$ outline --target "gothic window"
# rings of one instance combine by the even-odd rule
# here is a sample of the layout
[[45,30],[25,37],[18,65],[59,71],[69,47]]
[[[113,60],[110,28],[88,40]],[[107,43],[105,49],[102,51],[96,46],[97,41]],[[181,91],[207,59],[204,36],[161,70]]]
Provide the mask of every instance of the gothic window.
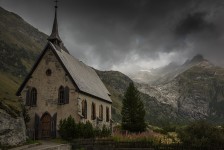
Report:
[[31,106],[36,106],[37,98],[37,92],[36,88],[32,88],[31,90],[30,97]]
[[69,87],[66,86],[65,88],[62,86],[60,86],[58,93],[58,104],[68,104],[69,102],[69,90],[70,92]]
[[102,121],[103,119],[103,106],[101,104],[99,107],[99,117]]
[[87,104],[86,100],[83,100],[82,103],[82,115],[83,115],[86,120],[87,118]]
[[36,106],[37,98],[37,92],[36,88],[32,88],[31,90],[29,89],[26,94],[26,105],[29,106]]
[[92,110],[91,115],[91,119],[94,120],[96,119],[96,114],[95,103],[92,103],[92,107],[91,112]]
[[63,86],[60,86],[58,94],[58,103],[60,104],[64,104],[65,102],[64,103],[65,97],[65,91]]
[[69,102],[69,87],[66,86],[65,89],[65,101],[64,99],[65,104],[68,104]]
[[109,111],[109,107],[106,107],[106,121],[109,122],[110,115]]

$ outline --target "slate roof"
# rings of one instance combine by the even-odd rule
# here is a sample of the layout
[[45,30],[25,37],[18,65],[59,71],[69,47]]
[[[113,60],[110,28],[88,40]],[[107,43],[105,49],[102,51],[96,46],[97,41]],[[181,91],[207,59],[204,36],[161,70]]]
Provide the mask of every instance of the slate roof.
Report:
[[74,81],[80,90],[84,92],[100,98],[109,101],[107,102],[112,102],[109,96],[110,93],[109,92],[106,88],[97,74],[92,68],[86,65],[82,62],[78,60],[74,57],[66,52],[67,51],[62,50],[59,46],[55,46],[51,43],[50,42],[51,46],[55,49],[55,51],[64,65]]

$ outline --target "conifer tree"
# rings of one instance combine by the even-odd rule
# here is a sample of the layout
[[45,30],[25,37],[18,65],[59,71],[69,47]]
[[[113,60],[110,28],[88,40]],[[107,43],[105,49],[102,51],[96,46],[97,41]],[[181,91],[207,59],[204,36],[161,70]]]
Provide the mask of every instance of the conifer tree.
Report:
[[122,113],[122,128],[123,130],[127,130],[131,132],[141,132],[145,131],[146,127],[146,124],[144,119],[145,115],[145,111],[144,106],[140,98],[140,94],[139,92],[132,82],[131,82],[125,94],[125,96],[122,102],[123,106],[122,105],[122,110],[121,115]]

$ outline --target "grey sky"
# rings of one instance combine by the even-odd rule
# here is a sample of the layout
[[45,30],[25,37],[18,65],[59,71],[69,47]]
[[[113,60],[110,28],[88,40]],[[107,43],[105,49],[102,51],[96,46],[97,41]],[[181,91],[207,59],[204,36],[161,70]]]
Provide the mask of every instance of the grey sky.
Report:
[[[69,50],[72,55],[90,65],[102,70],[108,70],[112,69],[121,71],[125,73],[135,70],[145,70],[162,66],[167,64],[172,61],[180,63],[197,54],[201,54],[214,63],[223,66],[224,62],[224,0],[64,0],[59,2],[58,18],[59,28],[59,33],[65,45]],[[18,14],[31,24],[40,30],[49,35],[53,24],[54,8],[53,0],[0,0],[0,6],[8,10]]]

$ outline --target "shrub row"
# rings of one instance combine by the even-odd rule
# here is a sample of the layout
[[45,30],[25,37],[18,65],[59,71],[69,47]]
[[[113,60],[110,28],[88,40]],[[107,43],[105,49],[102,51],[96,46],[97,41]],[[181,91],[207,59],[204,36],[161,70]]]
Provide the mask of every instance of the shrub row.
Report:
[[59,129],[59,133],[62,138],[62,139],[69,140],[80,138],[88,138],[103,137],[107,137],[111,135],[111,130],[109,129],[104,125],[102,128],[103,129],[95,128],[94,128],[90,122],[84,123],[75,123],[75,121],[73,117],[69,116],[70,117],[60,120]]

